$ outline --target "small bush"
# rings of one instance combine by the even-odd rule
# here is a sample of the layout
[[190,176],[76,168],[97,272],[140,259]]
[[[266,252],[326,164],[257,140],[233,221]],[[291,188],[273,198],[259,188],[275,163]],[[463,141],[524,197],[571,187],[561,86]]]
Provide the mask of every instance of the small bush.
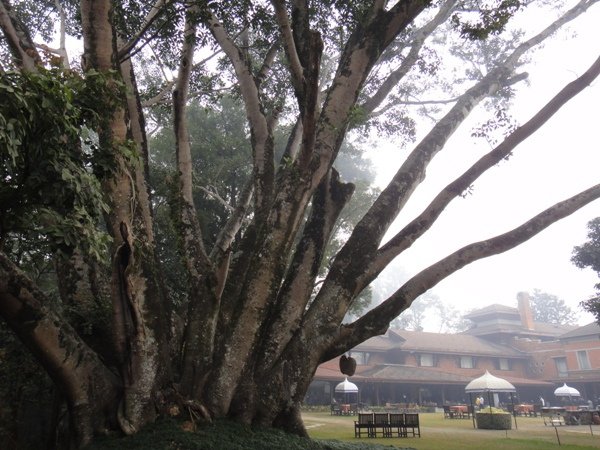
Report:
[[512,429],[512,418],[510,413],[504,412],[500,412],[492,411],[492,413],[486,412],[476,412],[476,418],[477,428],[482,429],[496,429],[507,430]]

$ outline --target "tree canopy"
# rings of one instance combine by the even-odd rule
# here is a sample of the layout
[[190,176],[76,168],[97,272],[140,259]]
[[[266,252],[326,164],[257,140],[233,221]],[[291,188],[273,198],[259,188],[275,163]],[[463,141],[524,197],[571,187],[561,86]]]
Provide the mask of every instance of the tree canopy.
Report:
[[[573,251],[572,261],[577,267],[584,268],[588,267],[596,272],[600,278],[600,218],[595,218],[588,223],[588,241],[584,243],[580,246],[576,246]],[[596,295],[580,302],[584,309],[593,314],[600,324],[600,282],[594,286],[597,290]]]
[[536,288],[530,298],[530,303],[534,320],[539,322],[561,324],[576,324],[576,319],[575,313],[570,307],[565,304],[565,301],[559,298],[555,295],[544,292]]
[[[131,435],[159,415],[179,410],[206,420],[226,417],[253,425],[272,426],[305,436],[299,408],[318,365],[387,330],[391,321],[440,281],[474,261],[510,250],[600,196],[598,184],[535,213],[516,228],[457,249],[397,286],[385,300],[357,316],[349,315],[380,273],[432,227],[448,205],[468,192],[481,175],[504,160],[600,74],[600,58],[553,96],[529,120],[517,126],[509,116],[514,87],[528,77],[522,68],[543,42],[595,6],[598,0],[551,3],[556,13],[540,31],[518,29],[520,15],[548,9],[547,1],[398,0],[346,1],[315,0],[122,2],[113,0],[50,1],[0,0],[1,62],[0,81],[0,317],[51,378],[57,392],[56,407],[47,409],[58,429],[52,436],[77,448],[110,429]],[[402,217],[407,203],[454,132],[477,109],[490,117],[475,133],[495,143],[447,185],[414,217]],[[398,146],[397,171],[383,190],[357,189],[358,181],[344,169],[343,151],[372,134],[392,136]],[[406,224],[390,237],[391,226],[400,216]],[[432,128],[423,130],[419,117],[427,117]],[[36,277],[45,266],[45,278]]]

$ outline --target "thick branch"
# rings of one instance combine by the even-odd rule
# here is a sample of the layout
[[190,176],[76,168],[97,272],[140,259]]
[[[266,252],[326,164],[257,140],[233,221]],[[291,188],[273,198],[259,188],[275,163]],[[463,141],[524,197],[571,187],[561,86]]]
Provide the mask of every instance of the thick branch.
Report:
[[235,44],[222,25],[212,13],[207,24],[213,36],[230,60],[234,68],[244,102],[246,113],[250,127],[253,155],[254,175],[253,173],[256,211],[259,221],[263,220],[273,192],[274,171],[273,150],[273,138],[268,126],[268,122],[263,110],[260,99],[258,87],[251,70],[242,50]]
[[502,253],[515,247],[531,238],[552,224],[564,218],[593,201],[600,198],[600,183],[566,200],[556,204],[537,215],[522,225],[504,234],[482,241],[465,246],[422,271],[407,282],[390,297],[381,304],[350,325],[342,326],[339,336],[324,359],[340,353],[371,337],[385,333],[391,320],[409,307],[413,300],[453,273],[473,262],[483,258]]
[[383,102],[391,91],[410,70],[418,59],[420,50],[423,46],[425,41],[435,30],[439,26],[445,22],[454,10],[456,5],[456,0],[447,0],[440,8],[438,12],[433,19],[417,31],[410,50],[408,54],[402,61],[399,67],[391,73],[374,94],[361,105],[362,109],[367,116],[373,113],[378,106]]
[[261,349],[259,357],[265,362],[261,367],[270,367],[274,358],[278,357],[281,351],[287,344],[297,329],[306,306],[311,298],[312,291],[322,263],[323,257],[340,213],[351,197],[354,190],[354,184],[342,183],[336,170],[332,169],[330,175],[324,179],[314,195],[312,209],[301,238],[289,268],[287,276],[279,293],[276,305],[270,313],[272,319],[266,322],[270,324],[267,336],[263,340],[265,347]]
[[313,186],[316,187],[329,168],[336,156],[346,131],[349,119],[364,83],[373,66],[387,47],[399,33],[407,27],[425,8],[427,2],[399,1],[388,11],[382,10],[363,26],[359,25],[351,36],[341,57],[335,77],[324,103],[319,119],[315,144],[315,152],[311,163],[310,170]]
[[303,69],[296,47],[291,27],[289,21],[284,1],[282,0],[270,0],[275,10],[275,14],[282,38],[286,55],[289,61],[290,74],[292,83],[297,97],[300,99],[304,97],[304,80]]
[[[514,52],[459,98],[456,104],[433,128],[430,132],[415,148],[407,158],[392,180],[356,227],[347,242],[338,254],[322,290],[323,294],[320,301],[321,292],[311,307],[311,320],[331,314],[339,314],[345,310],[326,300],[332,296],[345,303],[346,308],[360,291],[357,281],[370,261],[375,257],[381,239],[417,187],[424,179],[427,167],[435,155],[442,149],[449,138],[475,107],[481,101],[509,80],[521,55],[535,44],[540,43],[560,26],[584,12],[586,8],[580,7],[571,10],[540,33],[517,47]],[[342,313],[339,320],[343,318]]]
[[64,318],[48,307],[50,302],[28,277],[15,266],[4,254],[0,252],[0,315],[28,348],[54,381],[67,400],[75,429],[74,434],[78,444],[86,444],[92,437],[94,420],[98,421],[99,416],[92,418],[93,413],[99,413],[107,405],[115,406],[118,386],[118,380],[103,364],[96,353],[87,346]]
[[41,59],[31,38],[28,31],[21,22],[15,15],[8,0],[0,0],[0,28],[2,28],[6,41],[15,59],[17,65],[27,71],[35,71],[37,66],[41,64]]
[[389,262],[409,247],[430,228],[451,200],[462,194],[480,175],[510,155],[517,146],[538,130],[558,111],[570,100],[587,87],[600,73],[600,56],[584,74],[566,86],[536,114],[527,122],[512,133],[498,146],[490,152],[482,157],[458,178],[444,188],[421,214],[407,225],[381,248],[374,259],[370,262],[362,277],[358,290],[362,289],[384,269]]

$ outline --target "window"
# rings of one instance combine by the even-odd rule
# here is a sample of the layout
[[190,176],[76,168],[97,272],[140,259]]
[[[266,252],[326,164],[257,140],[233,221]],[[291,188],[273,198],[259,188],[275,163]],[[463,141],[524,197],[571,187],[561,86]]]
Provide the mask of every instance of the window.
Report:
[[557,371],[559,377],[566,377],[568,374],[566,359],[567,358],[561,357],[559,358],[555,358],[555,362]]
[[419,358],[419,364],[420,366],[429,367],[433,367],[434,365],[434,358],[432,354],[421,354]]
[[469,356],[461,356],[460,359],[460,368],[470,369],[474,368],[474,364],[473,357]]
[[577,351],[577,358],[580,370],[587,370],[591,369],[591,366],[588,357],[587,352],[584,350],[580,351]]
[[499,358],[497,362],[497,368],[500,370],[511,370],[511,367],[510,360],[506,358]]

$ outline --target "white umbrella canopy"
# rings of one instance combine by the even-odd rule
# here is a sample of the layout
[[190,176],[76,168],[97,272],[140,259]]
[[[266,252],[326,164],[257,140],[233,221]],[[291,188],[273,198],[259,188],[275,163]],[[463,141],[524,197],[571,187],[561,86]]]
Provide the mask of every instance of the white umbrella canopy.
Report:
[[349,382],[347,378],[345,378],[345,380],[337,385],[336,384],[335,391],[337,393],[357,393],[358,391],[358,387],[353,383]]
[[511,383],[504,379],[495,376],[491,374],[486,370],[485,374],[480,377],[475,379],[468,383],[464,391],[468,393],[483,392],[516,392],[516,388]]
[[578,397],[580,396],[580,392],[576,389],[565,384],[564,382],[563,386],[560,387],[555,390],[554,393],[555,396],[574,397]]

